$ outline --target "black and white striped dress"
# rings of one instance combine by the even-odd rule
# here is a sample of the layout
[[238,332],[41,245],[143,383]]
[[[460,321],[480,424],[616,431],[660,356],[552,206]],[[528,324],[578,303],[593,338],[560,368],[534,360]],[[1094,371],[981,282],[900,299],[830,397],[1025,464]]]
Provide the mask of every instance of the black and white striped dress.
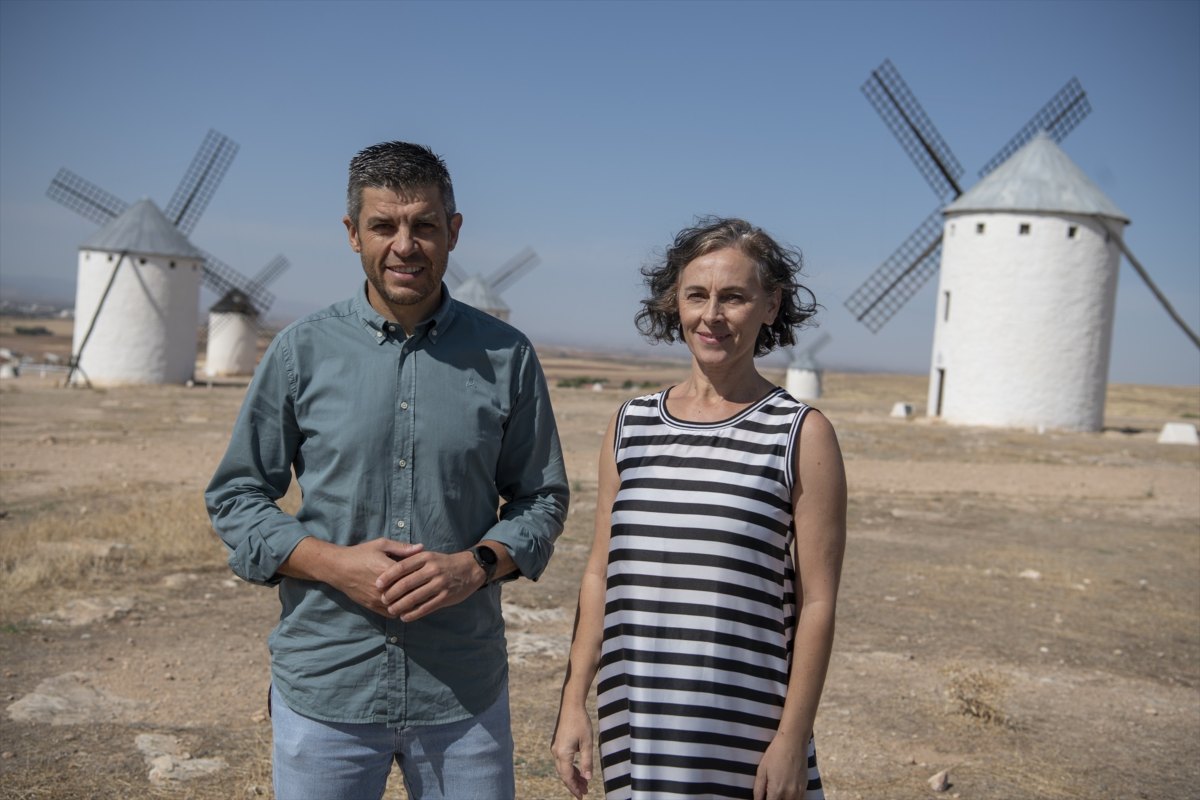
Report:
[[[809,408],[779,388],[730,419],[715,423],[693,423],[672,418],[665,408],[667,391],[627,401],[618,414],[615,451],[620,483],[612,510],[603,643],[598,679],[599,741],[605,791],[608,800],[646,800],[662,798],[751,798],[756,769],[778,726],[787,686],[795,624],[792,501],[794,440]],[[814,747],[809,743],[807,800],[823,798]]]

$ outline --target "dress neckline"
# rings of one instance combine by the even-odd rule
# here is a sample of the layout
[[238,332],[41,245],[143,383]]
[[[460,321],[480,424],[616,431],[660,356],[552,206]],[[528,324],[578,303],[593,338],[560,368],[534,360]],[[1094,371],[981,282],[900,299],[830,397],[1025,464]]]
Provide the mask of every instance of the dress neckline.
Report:
[[659,400],[658,407],[660,418],[666,423],[675,427],[693,429],[714,429],[727,427],[736,423],[757,410],[769,400],[784,391],[781,387],[775,386],[763,396],[729,417],[720,420],[709,422],[686,420],[672,415],[667,408],[667,400],[669,393],[673,387],[669,387],[661,391],[658,396]]

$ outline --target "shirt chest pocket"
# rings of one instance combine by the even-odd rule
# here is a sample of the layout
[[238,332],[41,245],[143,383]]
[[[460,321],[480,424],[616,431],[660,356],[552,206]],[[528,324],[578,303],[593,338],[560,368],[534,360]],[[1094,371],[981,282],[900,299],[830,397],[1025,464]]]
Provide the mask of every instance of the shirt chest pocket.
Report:
[[414,434],[418,447],[426,456],[437,459],[443,471],[465,476],[468,470],[473,477],[492,478],[501,449],[509,412],[507,393],[493,383],[483,380],[472,372],[459,385],[459,389],[441,398],[426,398],[414,416]]

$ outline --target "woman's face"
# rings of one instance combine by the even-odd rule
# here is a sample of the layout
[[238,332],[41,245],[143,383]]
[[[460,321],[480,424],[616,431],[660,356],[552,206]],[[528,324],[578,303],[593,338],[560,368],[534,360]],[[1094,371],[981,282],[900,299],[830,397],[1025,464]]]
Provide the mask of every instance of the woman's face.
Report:
[[728,247],[700,256],[688,263],[681,274],[677,296],[683,338],[697,362],[709,365],[730,365],[752,360],[758,334],[761,328],[774,322],[780,303],[780,291],[766,292],[761,285],[755,263],[738,248]]

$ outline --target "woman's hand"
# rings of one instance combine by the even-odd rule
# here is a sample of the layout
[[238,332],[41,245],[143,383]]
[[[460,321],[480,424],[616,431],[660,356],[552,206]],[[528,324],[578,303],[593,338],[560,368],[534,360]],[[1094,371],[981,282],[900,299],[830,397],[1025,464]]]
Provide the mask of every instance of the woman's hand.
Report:
[[560,711],[551,746],[558,775],[572,796],[578,800],[588,792],[588,783],[592,776],[592,727],[590,718],[585,709],[570,709],[563,707]]
[[807,791],[808,779],[808,744],[811,737],[806,735],[801,739],[781,732],[776,734],[767,748],[757,769],[753,793],[754,800],[803,800]]

